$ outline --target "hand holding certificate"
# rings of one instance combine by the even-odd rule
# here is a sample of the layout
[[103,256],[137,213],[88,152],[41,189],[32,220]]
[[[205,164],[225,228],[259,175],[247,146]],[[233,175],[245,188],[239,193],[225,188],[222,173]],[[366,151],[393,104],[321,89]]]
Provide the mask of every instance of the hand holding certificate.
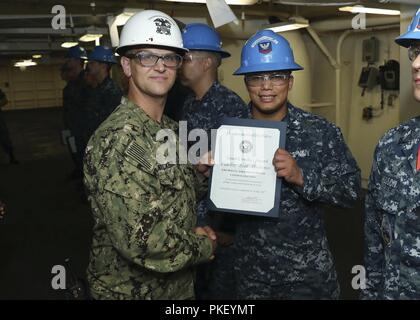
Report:
[[272,217],[278,217],[280,205],[281,184],[273,165],[273,158],[277,148],[284,148],[285,142],[286,124],[278,121],[265,121],[246,119],[238,119],[226,118],[223,123],[217,131],[214,155],[214,165],[210,179],[209,202],[209,210]]

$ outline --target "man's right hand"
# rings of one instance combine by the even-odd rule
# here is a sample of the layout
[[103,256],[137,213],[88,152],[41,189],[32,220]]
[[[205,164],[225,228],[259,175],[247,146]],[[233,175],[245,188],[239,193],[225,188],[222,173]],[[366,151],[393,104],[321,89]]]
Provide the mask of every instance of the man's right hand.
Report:
[[212,260],[214,257],[214,253],[216,249],[217,245],[217,238],[216,234],[214,230],[208,226],[203,226],[205,227],[196,227],[194,230],[194,232],[198,235],[202,235],[207,236],[210,240],[212,244],[212,250],[213,254],[211,258]]
[[207,152],[199,161],[199,162],[197,165],[197,170],[206,177],[208,178],[210,174],[210,170],[211,168],[214,164],[214,160],[213,160],[211,152]]

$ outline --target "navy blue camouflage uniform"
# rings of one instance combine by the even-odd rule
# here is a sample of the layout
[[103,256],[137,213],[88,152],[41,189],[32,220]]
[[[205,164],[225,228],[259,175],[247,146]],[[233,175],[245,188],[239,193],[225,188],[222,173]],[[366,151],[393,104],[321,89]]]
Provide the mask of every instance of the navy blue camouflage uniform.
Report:
[[86,110],[86,118],[87,120],[84,135],[84,146],[85,146],[95,131],[99,126],[115,109],[120,103],[123,95],[121,90],[115,82],[110,77],[106,77],[96,88],[90,89]]
[[[189,94],[186,99],[183,108],[183,120],[187,120],[188,132],[196,128],[202,129],[207,132],[209,139],[209,151],[211,146],[211,129],[216,129],[220,126],[220,122],[223,117],[229,117],[244,118],[248,117],[249,111],[248,107],[238,95],[216,81],[213,84],[201,100],[196,100],[193,93]],[[226,299],[234,297],[233,266],[233,246],[223,247],[219,246],[216,251],[214,260],[208,264],[198,267],[196,290],[196,295],[198,299]],[[202,199],[198,204],[197,212],[198,216],[198,225],[210,225],[219,231],[230,233],[234,232],[232,222],[228,219],[217,216],[209,216],[207,210],[207,203],[206,199]]]
[[[201,129],[205,130],[209,138],[208,145],[210,151],[211,143],[210,139],[211,135],[211,129],[216,129],[220,126],[220,122],[223,117],[228,117],[247,118],[249,114],[249,108],[241,98],[235,93],[218,82],[216,80],[201,100],[195,100],[195,93],[190,93],[185,100],[182,113],[182,120],[187,121],[188,132],[194,129]],[[198,209],[198,225],[205,225],[209,223],[207,215],[207,204],[204,200],[200,202]],[[192,144],[196,142],[189,142]]]
[[265,218],[250,216],[237,216],[235,241],[234,246],[236,253],[235,274],[237,286],[237,297],[241,299],[337,299],[340,292],[333,260],[328,243],[323,218],[323,204],[351,207],[359,197],[361,180],[358,166],[342,137],[340,130],[324,119],[295,107],[288,102],[287,115],[284,120],[287,124],[286,149],[295,159],[303,174],[304,186],[300,187],[283,181],[279,218]]
[[374,158],[365,205],[365,249],[366,289],[362,290],[361,299],[420,299],[420,174],[416,169],[416,165],[420,140],[420,117],[416,117],[401,125],[388,131],[380,141],[376,148]]
[[85,115],[86,113],[86,105],[88,94],[88,88],[84,80],[85,72],[81,71],[75,81],[69,81],[63,90],[63,118],[65,127],[69,129],[73,137],[74,135],[77,151],[74,160],[77,168],[81,173],[82,168],[84,144],[84,131],[86,119]]

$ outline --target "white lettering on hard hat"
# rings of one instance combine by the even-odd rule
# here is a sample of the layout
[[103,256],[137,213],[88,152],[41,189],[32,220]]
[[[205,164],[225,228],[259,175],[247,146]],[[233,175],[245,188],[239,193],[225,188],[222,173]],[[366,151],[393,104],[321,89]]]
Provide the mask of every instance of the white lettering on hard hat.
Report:
[[167,19],[161,18],[157,18],[153,21],[155,24],[157,29],[156,30],[157,33],[167,35],[171,35],[171,24]]
[[267,36],[262,36],[264,37],[261,37],[257,39],[252,43],[251,47],[255,47],[258,43],[264,41],[264,40],[274,42],[276,44],[278,44],[278,41],[275,39],[271,37]]

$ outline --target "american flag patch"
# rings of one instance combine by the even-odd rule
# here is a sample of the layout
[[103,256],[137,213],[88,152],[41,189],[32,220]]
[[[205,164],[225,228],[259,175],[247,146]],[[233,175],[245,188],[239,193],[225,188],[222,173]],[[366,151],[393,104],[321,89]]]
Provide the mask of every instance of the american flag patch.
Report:
[[139,164],[145,169],[149,171],[152,171],[153,167],[151,163],[147,160],[147,156],[148,154],[144,148],[134,141],[133,140],[128,146],[125,152],[125,154],[135,161],[135,162]]

